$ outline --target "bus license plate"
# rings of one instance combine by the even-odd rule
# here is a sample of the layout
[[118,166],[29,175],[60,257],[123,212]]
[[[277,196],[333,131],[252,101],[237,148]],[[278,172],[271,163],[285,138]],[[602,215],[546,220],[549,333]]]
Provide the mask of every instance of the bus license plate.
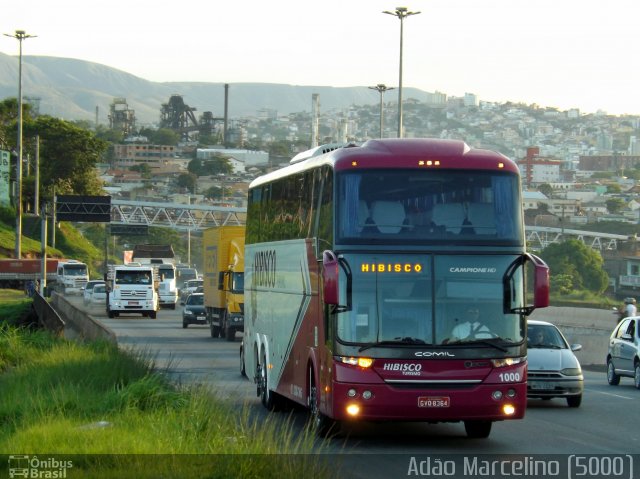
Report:
[[450,406],[450,397],[439,396],[437,397],[418,397],[418,407],[425,408],[445,408]]

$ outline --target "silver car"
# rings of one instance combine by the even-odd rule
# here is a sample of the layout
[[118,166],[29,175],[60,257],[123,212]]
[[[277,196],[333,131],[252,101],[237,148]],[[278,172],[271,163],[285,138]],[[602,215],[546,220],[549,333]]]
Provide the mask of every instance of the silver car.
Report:
[[618,385],[622,376],[633,378],[634,384],[636,388],[640,389],[640,316],[624,318],[614,329],[610,337],[607,358],[607,375],[608,383],[612,385]]
[[83,288],[83,303],[86,305],[90,303],[91,301],[91,297],[93,289],[96,285],[105,285],[105,282],[101,280],[89,280]]
[[565,398],[569,407],[580,407],[584,386],[584,379],[580,364],[574,352],[583,349],[580,344],[569,345],[565,337],[555,325],[543,321],[529,320],[527,337],[528,355],[528,366],[527,397],[545,399],[558,398]]

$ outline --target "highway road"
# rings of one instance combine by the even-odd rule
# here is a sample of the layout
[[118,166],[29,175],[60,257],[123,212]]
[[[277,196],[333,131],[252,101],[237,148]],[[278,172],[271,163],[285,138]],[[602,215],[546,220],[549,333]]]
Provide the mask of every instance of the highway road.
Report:
[[[487,454],[532,456],[543,461],[561,454],[562,461],[579,460],[581,455],[586,455],[595,467],[611,455],[637,454],[640,449],[640,407],[640,391],[634,388],[631,379],[623,378],[619,386],[608,386],[604,371],[585,371],[585,390],[581,408],[568,408],[565,400],[529,400],[525,420],[495,423],[489,439],[467,439],[462,423],[432,425],[423,423],[369,423],[349,425],[344,436],[332,439],[321,446],[324,452],[333,453],[350,459],[349,474],[340,477],[389,477],[411,473],[409,459],[445,458],[452,454],[467,457],[482,457]],[[108,320],[101,308],[92,310],[93,316],[115,332],[121,347],[133,347],[154,356],[157,367],[165,369],[178,382],[207,384],[215,392],[233,401],[244,402],[259,416],[266,414],[255,394],[255,384],[239,375],[239,359],[240,333],[234,342],[211,338],[207,326],[192,326],[182,329],[181,306],[173,310],[161,310],[155,320],[133,315]],[[303,428],[306,417],[304,410],[291,414],[297,427]],[[636,466],[640,469],[640,458],[635,456]],[[81,305],[81,299],[74,299],[74,304]]]

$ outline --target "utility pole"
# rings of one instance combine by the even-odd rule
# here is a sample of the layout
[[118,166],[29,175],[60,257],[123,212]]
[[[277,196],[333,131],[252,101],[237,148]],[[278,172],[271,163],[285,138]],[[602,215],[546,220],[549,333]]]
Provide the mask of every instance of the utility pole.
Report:
[[380,95],[380,119],[379,137],[383,139],[383,127],[384,129],[383,120],[384,103],[383,98],[384,92],[388,91],[393,89],[393,87],[388,87],[384,84],[376,84],[378,85],[367,88],[372,89],[378,91]]
[[398,138],[403,138],[403,106],[402,101],[403,79],[403,21],[408,16],[420,14],[422,12],[411,12],[405,7],[397,7],[394,12],[387,11],[383,11],[383,13],[395,16],[400,20],[400,45],[399,62],[398,105]]
[[21,253],[22,219],[22,172],[23,150],[23,142],[22,133],[23,125],[22,86],[22,41],[26,39],[36,37],[28,34],[23,30],[16,30],[14,34],[5,34],[3,35],[17,39],[19,43],[19,58],[18,81],[18,136],[17,140],[18,144],[18,155],[16,171],[16,222],[15,255],[16,259],[21,259]]

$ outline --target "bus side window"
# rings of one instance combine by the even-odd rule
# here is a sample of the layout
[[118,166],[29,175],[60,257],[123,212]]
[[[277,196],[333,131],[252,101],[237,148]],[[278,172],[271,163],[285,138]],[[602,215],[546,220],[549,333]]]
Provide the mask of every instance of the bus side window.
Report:
[[332,170],[327,167],[322,172],[322,182],[321,199],[319,211],[319,218],[317,236],[321,244],[319,248],[320,252],[328,247],[331,248],[333,245],[333,186],[333,177]]

